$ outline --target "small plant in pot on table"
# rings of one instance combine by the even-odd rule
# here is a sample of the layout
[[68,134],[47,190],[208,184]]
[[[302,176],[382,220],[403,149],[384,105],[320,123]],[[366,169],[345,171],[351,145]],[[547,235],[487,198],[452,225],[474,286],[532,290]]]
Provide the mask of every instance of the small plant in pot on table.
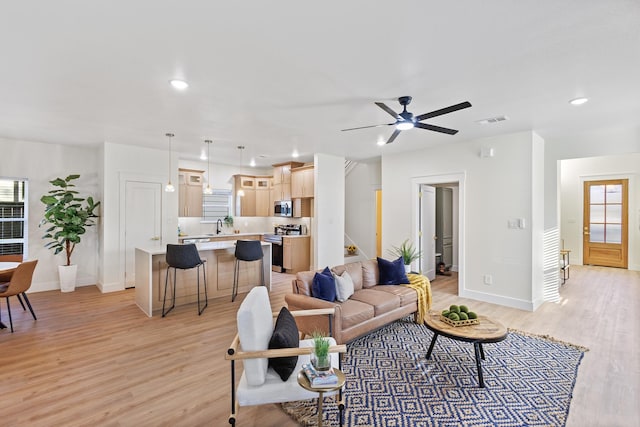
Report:
[[314,332],[312,336],[314,341],[314,346],[313,351],[311,354],[311,362],[315,369],[319,371],[323,371],[331,369],[331,362],[329,353],[329,349],[331,345],[329,339],[320,332]]

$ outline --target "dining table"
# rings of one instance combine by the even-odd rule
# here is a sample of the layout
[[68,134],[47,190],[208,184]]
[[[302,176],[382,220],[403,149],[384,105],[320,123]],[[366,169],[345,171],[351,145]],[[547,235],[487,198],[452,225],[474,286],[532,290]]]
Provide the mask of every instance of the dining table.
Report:
[[[0,262],[0,273],[6,273],[13,272],[17,268],[20,263],[18,262]],[[4,329],[8,327],[1,321],[0,322],[0,329]]]

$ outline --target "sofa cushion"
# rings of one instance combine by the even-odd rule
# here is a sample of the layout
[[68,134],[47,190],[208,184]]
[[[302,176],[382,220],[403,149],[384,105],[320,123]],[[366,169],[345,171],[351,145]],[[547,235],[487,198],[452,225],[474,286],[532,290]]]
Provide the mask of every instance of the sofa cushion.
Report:
[[344,330],[364,322],[374,317],[374,307],[369,304],[354,300],[353,297],[340,304],[341,310],[342,329]]
[[336,266],[331,269],[335,274],[340,275],[345,271],[348,272],[354,284],[354,290],[356,291],[362,288],[363,286],[362,271],[361,262],[358,261],[356,262]]
[[404,286],[398,286],[378,285],[370,289],[382,292],[390,293],[399,297],[401,306],[405,306],[417,302],[418,298],[417,293],[414,289]]
[[343,302],[347,300],[354,292],[354,284],[352,278],[346,270],[341,275],[333,274],[336,285],[336,298],[339,302]]
[[363,289],[353,294],[351,299],[368,304],[374,307],[374,315],[376,317],[391,311],[400,307],[400,298],[401,297],[384,292],[377,291],[373,289]]
[[[299,332],[294,318],[286,307],[282,307],[276,321],[273,333],[268,346],[269,349],[292,348],[297,348],[299,345]],[[298,360],[298,356],[291,356],[287,357],[269,358],[269,366],[275,370],[283,381],[287,380],[295,368]]]
[[365,288],[370,288],[377,285],[379,276],[379,270],[377,260],[373,259],[362,261],[362,276],[363,280],[362,287]]
[[[238,334],[241,346],[244,351],[260,351],[268,349],[269,342],[273,332],[273,320],[267,287],[263,286],[258,286],[253,288],[245,298],[240,307],[237,313],[237,322]],[[248,384],[254,386],[262,385],[265,381],[268,368],[268,358],[243,360],[245,376]]]
[[401,257],[393,261],[389,261],[379,257],[377,259],[379,270],[379,285],[409,284],[410,282],[406,274],[404,266],[403,258]]
[[313,280],[312,291],[313,296],[327,301],[335,301],[336,297],[336,288],[335,281],[331,272],[328,266],[320,273],[315,273]]

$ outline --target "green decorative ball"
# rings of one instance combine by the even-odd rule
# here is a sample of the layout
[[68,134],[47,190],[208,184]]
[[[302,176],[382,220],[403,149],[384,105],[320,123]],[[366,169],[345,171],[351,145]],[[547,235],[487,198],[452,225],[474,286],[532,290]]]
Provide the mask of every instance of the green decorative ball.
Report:
[[467,306],[463,305],[461,305],[459,306],[460,312],[468,313],[469,310]]
[[468,316],[467,313],[463,312],[459,313],[459,316],[460,320],[468,320]]
[[467,315],[469,319],[477,319],[478,316],[477,315],[475,312],[468,312]]
[[448,317],[448,316],[450,313],[450,311],[446,309],[444,310],[443,310],[441,314],[443,315],[441,316],[447,317]]
[[449,309],[449,311],[455,313],[459,313],[460,311],[460,310],[459,306],[455,305],[451,305]]
[[451,312],[448,317],[450,320],[455,321],[459,321],[460,319],[458,314],[454,312]]

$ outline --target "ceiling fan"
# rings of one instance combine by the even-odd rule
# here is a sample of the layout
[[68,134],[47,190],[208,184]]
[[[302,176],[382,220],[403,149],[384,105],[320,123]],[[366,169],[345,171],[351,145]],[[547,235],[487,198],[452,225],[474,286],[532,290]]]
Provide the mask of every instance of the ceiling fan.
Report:
[[400,133],[401,131],[410,129],[414,127],[453,135],[457,133],[457,130],[437,126],[424,123],[420,121],[456,111],[473,106],[468,102],[464,102],[423,114],[415,116],[411,112],[407,111],[407,107],[412,101],[412,96],[403,96],[398,98],[399,103],[404,107],[402,113],[397,113],[390,108],[385,104],[381,102],[375,102],[376,105],[395,118],[396,122],[384,124],[359,127],[346,129],[342,129],[342,131],[348,131],[369,128],[394,125],[396,128],[387,141],[386,144],[392,143]]

